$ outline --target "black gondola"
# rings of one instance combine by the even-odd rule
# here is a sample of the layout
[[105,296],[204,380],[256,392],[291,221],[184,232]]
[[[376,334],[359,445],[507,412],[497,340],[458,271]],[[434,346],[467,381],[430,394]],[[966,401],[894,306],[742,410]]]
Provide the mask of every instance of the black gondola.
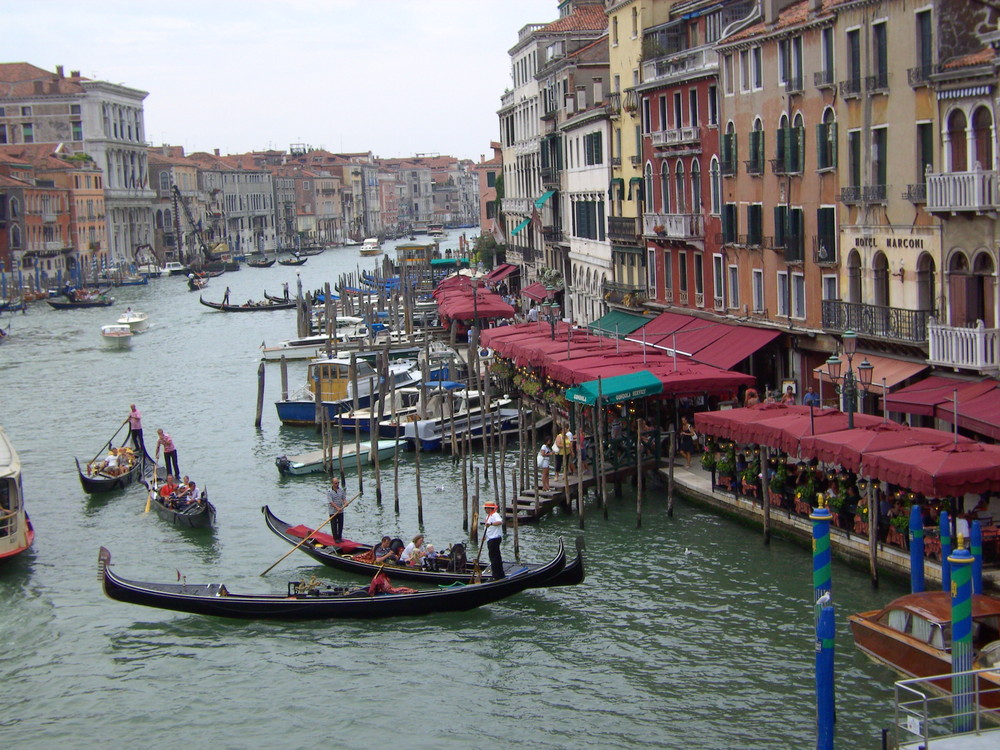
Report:
[[243,312],[285,310],[295,309],[296,303],[294,300],[287,302],[274,303],[269,301],[261,302],[254,302],[250,304],[240,305],[225,304],[220,302],[212,302],[204,300],[203,297],[198,297],[201,304],[210,308],[225,312]]
[[245,619],[310,620],[351,618],[362,619],[423,615],[441,612],[465,611],[498,601],[530,588],[542,586],[542,582],[558,575],[565,565],[565,551],[561,539],[556,556],[548,563],[533,569],[519,568],[503,579],[475,584],[400,593],[376,593],[374,578],[370,586],[350,589],[338,588],[318,588],[309,583],[289,582],[287,594],[233,594],[223,584],[146,583],[120,578],[111,571],[111,554],[105,547],[100,549],[98,564],[106,595],[115,600],[157,608],[196,614]]
[[208,283],[208,278],[191,275],[187,280],[187,284],[189,291],[197,291],[206,287]]
[[258,268],[268,268],[274,265],[276,259],[274,258],[269,259],[263,258],[265,259],[251,259],[246,261],[246,264],[251,267]]
[[77,458],[74,458],[83,490],[90,494],[96,494],[123,489],[136,482],[140,481],[146,476],[152,473],[155,462],[146,454],[136,455],[136,460],[132,467],[124,474],[113,476],[85,471]]
[[[361,555],[372,550],[372,546],[347,542],[338,546],[328,534],[319,533],[297,548],[327,566],[367,576],[373,575],[382,565],[355,559],[351,555]],[[448,570],[444,564],[439,571],[408,566],[386,566],[385,570],[393,577],[402,580],[444,584],[453,583],[469,583],[475,577],[474,562],[470,560],[456,570]],[[550,579],[532,585],[541,587],[574,585],[583,582],[585,575],[582,553],[583,542],[581,537],[576,542],[577,552],[576,557],[568,563]],[[261,509],[269,529],[283,539],[293,545],[299,545],[313,530],[303,526],[294,527],[278,518],[271,511],[267,505]],[[504,561],[505,574],[510,575],[512,571],[521,569],[534,570],[543,566],[539,564]],[[481,574],[483,581],[492,580],[489,564],[484,564]]]
[[180,510],[169,507],[163,503],[155,489],[150,490],[150,503],[160,518],[167,521],[176,526],[187,528],[210,528],[215,524],[216,510],[214,506],[208,499],[206,491],[202,491],[200,500],[190,504]]
[[48,299],[45,301],[52,307],[58,310],[88,308],[107,307],[111,306],[116,301],[112,298],[103,296],[94,299],[84,300],[67,301]]
[[279,265],[288,266],[300,266],[304,264],[309,259],[305,257],[297,257],[292,259],[281,259],[277,261]]

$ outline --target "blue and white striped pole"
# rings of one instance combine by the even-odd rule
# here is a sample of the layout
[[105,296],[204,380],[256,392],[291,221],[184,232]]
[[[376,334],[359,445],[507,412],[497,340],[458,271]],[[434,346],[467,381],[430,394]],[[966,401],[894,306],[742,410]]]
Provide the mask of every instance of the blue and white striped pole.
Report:
[[924,558],[924,533],[921,506],[914,504],[911,508],[909,526],[909,541],[911,581],[911,593],[922,593],[925,589]]
[[[962,547],[963,539],[959,536],[958,547],[947,559],[952,568],[951,599],[952,634],[952,672],[957,673],[967,673],[973,668],[972,615],[973,598],[971,580],[973,558],[970,552]],[[953,677],[952,682],[954,725],[955,732],[964,732],[971,731],[974,723],[973,708],[973,677],[970,673]]]

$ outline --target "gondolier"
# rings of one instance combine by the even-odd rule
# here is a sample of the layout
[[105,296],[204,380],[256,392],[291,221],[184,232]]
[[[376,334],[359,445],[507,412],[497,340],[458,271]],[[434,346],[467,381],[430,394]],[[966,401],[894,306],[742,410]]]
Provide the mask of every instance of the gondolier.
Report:
[[162,447],[163,448],[165,467],[166,471],[170,473],[172,469],[174,475],[179,475],[179,471],[177,459],[177,450],[173,441],[170,435],[164,432],[163,428],[157,428],[158,438],[156,448],[155,457],[158,458]]
[[485,535],[491,566],[491,574],[494,580],[503,579],[505,575],[500,547],[502,540],[503,532],[502,528],[503,520],[501,516],[497,511],[497,505],[493,502],[488,502],[483,505],[488,514],[485,523]]
[[142,423],[141,420],[141,414],[137,409],[135,404],[131,404],[128,419],[130,427],[130,435],[133,447],[137,455],[141,455],[146,452],[144,444]]
[[338,543],[342,541],[342,536],[344,521],[344,510],[346,506],[346,494],[345,489],[340,486],[340,481],[338,477],[331,478],[331,485],[326,494],[329,512],[332,517],[331,528],[333,539]]

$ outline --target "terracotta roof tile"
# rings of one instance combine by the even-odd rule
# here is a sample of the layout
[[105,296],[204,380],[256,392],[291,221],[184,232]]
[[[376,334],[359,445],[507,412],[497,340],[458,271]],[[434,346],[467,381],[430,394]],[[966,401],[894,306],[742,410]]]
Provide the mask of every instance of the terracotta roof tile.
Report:
[[607,17],[602,6],[596,5],[587,5],[576,8],[572,14],[544,26],[539,32],[544,33],[556,33],[572,31],[598,31],[605,30],[608,25]]
[[955,69],[965,67],[969,67],[989,63],[995,59],[995,51],[990,47],[986,47],[976,52],[957,57],[947,61],[942,66],[943,69]]
[[39,93],[36,87],[40,84],[43,94],[60,94],[83,93],[83,88],[79,82],[89,80],[83,77],[67,78],[25,62],[0,63],[0,96],[11,97],[20,97]]
[[[755,24],[733,35],[721,40],[720,44],[726,44],[772,33],[787,28],[802,24],[810,20],[809,2],[805,0],[789,5],[781,11],[774,25],[769,27],[762,21]],[[823,0],[822,6],[815,16],[821,16],[832,7],[853,0]]]

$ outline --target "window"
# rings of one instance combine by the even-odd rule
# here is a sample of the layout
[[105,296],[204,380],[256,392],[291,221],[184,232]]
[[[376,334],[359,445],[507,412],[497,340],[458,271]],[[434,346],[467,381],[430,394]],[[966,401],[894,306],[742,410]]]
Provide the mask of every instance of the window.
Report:
[[0,144],[8,144],[7,127],[5,124],[0,124]]
[[730,308],[739,308],[739,282],[738,267],[731,264],[728,268],[728,296]]
[[719,114],[717,90],[717,86],[713,85],[708,87],[708,124],[711,126],[717,126],[719,123]]
[[848,134],[849,168],[849,185],[856,188],[861,186],[861,134],[860,130],[851,130]]
[[917,123],[917,176],[916,181],[921,184],[925,184],[927,169],[933,167],[933,124],[928,122],[922,123]]
[[632,29],[631,34],[631,38],[634,39],[638,36],[638,9],[633,6],[631,13]]
[[738,211],[736,203],[726,203],[722,208],[722,238],[724,244],[734,244],[737,242],[738,220]]
[[691,192],[692,196],[690,213],[695,214],[700,214],[702,210],[702,195],[701,172],[700,164],[697,159],[692,159],[691,168]]
[[789,317],[789,309],[788,305],[789,299],[789,284],[788,273],[785,271],[779,271],[777,274],[777,316]]
[[675,188],[674,192],[675,208],[676,213],[686,213],[685,186],[685,177],[683,164],[679,159],[675,166]]
[[81,121],[72,121],[71,124],[72,141],[83,141],[83,129]]
[[748,174],[759,175],[763,173],[764,165],[764,135],[762,121],[758,118],[753,122],[753,129],[749,134],[749,159],[746,166]]
[[660,168],[660,181],[661,213],[670,213],[669,192],[669,183],[670,173],[668,163],[663,161]]
[[979,170],[993,170],[993,124],[990,110],[984,106],[978,106],[973,113],[972,120],[972,126],[974,162]]
[[821,70],[817,75],[817,84],[831,84],[834,79],[834,36],[832,27],[825,27],[821,33],[821,60],[822,66]]
[[835,207],[819,207],[817,211],[817,231],[815,247],[816,251],[816,262],[821,263],[827,263],[836,262],[837,254],[837,232]]
[[21,106],[21,117],[32,117],[32,106]]
[[588,166],[599,165],[603,164],[603,154],[602,133],[599,131],[584,135],[583,139],[584,145],[584,163]]
[[785,239],[785,258],[786,262],[802,262],[804,259],[803,251],[804,245],[804,233],[803,210],[800,208],[789,208],[787,212],[787,233]]
[[22,127],[22,143],[34,143],[33,128],[33,123],[23,123],[21,127]]
[[672,297],[673,281],[672,253],[669,249],[664,252],[664,286],[667,297]]
[[619,43],[618,16],[617,15],[612,18],[611,32],[611,39],[612,45],[617,46]]
[[675,92],[673,96],[673,126],[676,130],[682,127],[682,96],[680,92]]
[[642,102],[642,128],[644,133],[650,133],[652,129],[651,122],[651,103],[649,97],[643,97]]
[[792,287],[791,291],[792,295],[792,317],[804,319],[806,315],[805,298],[805,282],[803,273],[792,273]]
[[817,153],[817,169],[822,170],[836,168],[837,143],[837,124],[835,120],[835,114],[832,108],[828,108],[823,114],[823,122],[816,125]]
[[765,312],[764,295],[764,285],[763,270],[759,269],[752,269],[752,294],[753,312],[757,313],[761,313]]
[[81,114],[81,106],[77,104],[75,105],[71,105],[70,108],[70,113],[78,115]]
[[871,160],[872,166],[871,181],[873,185],[884,187],[887,183],[887,127],[872,128],[872,149]]
[[721,173],[725,175],[735,175],[737,170],[737,160],[738,156],[737,147],[737,142],[734,123],[730,121],[727,126],[727,133],[722,137],[721,150],[722,159],[721,164]]
[[604,200],[580,199],[573,202],[573,232],[574,236],[604,241],[605,237],[605,207]]
[[[694,265],[694,275],[695,291],[697,295],[704,295],[704,282],[703,259],[703,255],[700,253],[694,253],[693,257]],[[699,304],[699,305],[703,304],[703,300],[697,304]]]
[[751,87],[750,83],[751,79],[750,68],[750,55],[749,50],[740,50],[740,60],[741,91],[745,92],[749,91]]
[[711,200],[711,213],[719,216],[721,208],[721,177],[718,158],[713,156],[710,166]]
[[170,184],[169,175],[166,171],[162,171],[159,176],[159,188],[161,192],[166,192],[170,190]]
[[735,87],[734,72],[734,59],[732,54],[728,54],[723,56],[723,74],[724,94],[728,96],[733,95]]
[[754,90],[763,88],[762,60],[762,52],[761,47],[755,47],[751,50],[752,68],[752,86]]
[[713,255],[713,279],[714,305],[717,310],[723,310],[725,307],[724,288],[725,290],[724,267],[724,263],[722,255]]
[[888,56],[887,41],[887,22],[876,23],[872,25],[873,37],[873,63],[875,70],[874,80],[871,88],[878,89],[886,89],[888,85],[888,65],[887,60]]
[[920,80],[926,80],[932,71],[933,57],[933,44],[931,18],[931,10],[926,10],[915,13],[916,27],[916,54]]
[[776,248],[785,248],[788,231],[788,205],[776,205],[773,210],[774,220],[774,243]]
[[661,95],[658,99],[659,130],[664,131],[669,129],[667,118],[667,99],[665,95]]
[[836,275],[824,275],[822,278],[822,288],[823,300],[839,300],[838,287],[838,279]]
[[695,89],[689,89],[689,123],[691,127],[698,127],[700,124],[699,118],[697,90]]
[[679,258],[678,272],[679,282],[679,289],[682,293],[686,293],[688,290],[687,257],[687,253],[683,251],[679,251]]
[[491,188],[495,187],[496,181],[496,173],[492,171],[488,171],[486,176],[487,178],[487,186]]
[[861,80],[860,33],[860,29],[853,29],[847,32],[847,42],[848,90],[844,93],[856,94],[860,92]]
[[762,222],[763,208],[761,204],[750,204],[747,209],[747,244],[751,246],[760,246],[762,243]]
[[652,298],[658,297],[658,292],[656,284],[656,254],[654,249],[647,249],[647,287]]

